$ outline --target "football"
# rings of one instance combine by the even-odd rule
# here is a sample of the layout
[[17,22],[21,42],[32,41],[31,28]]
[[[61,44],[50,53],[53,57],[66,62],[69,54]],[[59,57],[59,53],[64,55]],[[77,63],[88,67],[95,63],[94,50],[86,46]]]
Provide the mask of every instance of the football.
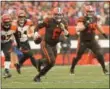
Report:
[[36,44],[40,44],[42,40],[42,39],[39,33],[37,32],[35,32],[34,37],[34,41]]
[[42,40],[42,39],[43,38],[39,37],[35,39],[34,40],[34,41],[36,44],[40,44]]

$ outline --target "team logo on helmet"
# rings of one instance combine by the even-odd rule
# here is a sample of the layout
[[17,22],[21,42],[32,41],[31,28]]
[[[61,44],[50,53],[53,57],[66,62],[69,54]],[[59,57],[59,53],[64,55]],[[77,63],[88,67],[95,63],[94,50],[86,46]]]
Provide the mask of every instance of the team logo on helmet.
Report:
[[8,14],[3,14],[1,19],[2,21],[2,26],[6,29],[4,30],[9,30],[11,23],[12,19],[11,21],[11,16]]
[[20,10],[19,12],[18,10],[18,24],[21,26],[23,26],[26,20],[26,14],[24,10]]
[[93,6],[89,5],[85,6],[85,12],[86,16],[91,17],[93,16],[95,12],[95,8]]
[[11,16],[8,14],[3,14],[2,17],[2,22],[11,22]]
[[53,11],[53,18],[58,22],[60,22],[62,20],[63,16],[63,12],[61,8],[57,7],[58,8],[54,8]]

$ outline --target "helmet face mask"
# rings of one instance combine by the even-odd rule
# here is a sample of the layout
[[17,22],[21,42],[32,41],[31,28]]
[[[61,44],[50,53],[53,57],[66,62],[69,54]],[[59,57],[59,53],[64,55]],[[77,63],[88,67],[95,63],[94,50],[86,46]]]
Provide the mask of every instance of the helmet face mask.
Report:
[[95,8],[90,5],[89,5],[85,7],[86,15],[86,16],[91,18],[92,17],[93,17],[95,12]]
[[54,11],[53,16],[53,17],[57,22],[61,22],[61,21],[63,18],[63,13],[61,9],[62,8],[54,8],[53,13]]
[[4,29],[5,30],[9,30],[9,29],[11,25],[11,18],[9,14],[4,14],[2,17],[2,25]]
[[20,26],[24,26],[24,24],[26,20],[26,14],[24,10],[20,10],[18,13],[18,23]]
[[54,18],[57,22],[61,22],[61,21],[63,17],[63,15],[61,14],[54,14]]
[[23,26],[26,20],[26,17],[24,16],[18,16],[18,22],[20,26]]
[[9,21],[5,22],[4,21],[3,26],[4,28],[9,29],[11,25],[11,22],[10,21],[8,22]]
[[94,11],[88,11],[87,14],[88,17],[93,17],[94,15]]

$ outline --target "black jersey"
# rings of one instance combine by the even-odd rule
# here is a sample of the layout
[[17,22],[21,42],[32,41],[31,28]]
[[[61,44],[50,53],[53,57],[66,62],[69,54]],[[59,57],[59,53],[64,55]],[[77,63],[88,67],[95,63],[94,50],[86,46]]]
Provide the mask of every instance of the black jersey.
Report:
[[[80,41],[90,41],[95,39],[95,33],[97,20],[95,16],[93,19],[92,17],[92,20],[88,27],[83,31],[80,32]],[[78,21],[79,22],[83,22],[85,25],[87,18],[85,17],[80,17]]]
[[65,26],[66,28],[66,22],[63,20],[59,23],[54,20],[56,19],[51,18],[51,19],[41,22],[43,23],[38,24],[37,29],[37,30],[43,27],[45,27],[46,31],[45,32],[45,38],[44,39],[47,44],[48,42],[48,44],[53,46],[57,44],[59,41],[60,34],[61,34],[63,30],[61,28],[61,24],[62,22]]

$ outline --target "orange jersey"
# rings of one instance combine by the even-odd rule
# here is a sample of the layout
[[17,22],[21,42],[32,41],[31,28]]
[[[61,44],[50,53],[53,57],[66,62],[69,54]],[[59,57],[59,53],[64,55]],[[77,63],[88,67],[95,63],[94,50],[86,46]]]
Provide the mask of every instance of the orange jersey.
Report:
[[60,23],[57,23],[55,19],[54,18],[50,18],[48,19],[47,19],[38,24],[38,25],[36,29],[38,31],[40,31],[38,30],[44,27],[45,27],[45,39],[44,40],[51,45],[55,45],[59,42],[59,38],[61,34],[62,32],[63,34],[63,31],[61,27],[61,22],[65,27],[66,29],[66,25],[67,26],[65,21],[63,20],[62,19]]

